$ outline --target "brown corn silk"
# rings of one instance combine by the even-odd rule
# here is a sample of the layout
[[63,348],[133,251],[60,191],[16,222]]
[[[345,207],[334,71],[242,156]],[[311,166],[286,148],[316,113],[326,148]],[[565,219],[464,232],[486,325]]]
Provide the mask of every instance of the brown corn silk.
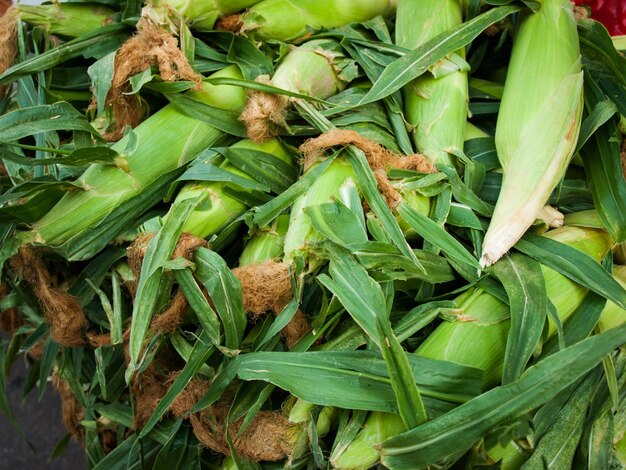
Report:
[[387,149],[375,142],[364,137],[354,130],[340,129],[333,129],[315,138],[308,139],[299,149],[303,156],[303,166],[305,171],[313,165],[326,150],[336,146],[342,146],[353,145],[364,153],[377,181],[379,190],[390,208],[395,209],[402,199],[398,191],[392,186],[387,176],[387,168],[402,169],[416,171],[422,173],[435,173],[436,169],[433,163],[427,158],[420,154],[415,154],[403,156]]
[[[254,90],[249,90],[247,94],[247,99],[246,104],[239,118],[246,125],[248,137],[255,142],[263,142],[275,136],[279,133],[280,128],[286,126],[285,117],[285,113],[289,102],[287,97],[283,95]],[[261,75],[254,80],[260,83],[271,85],[271,81],[269,75]]]
[[[0,74],[1,74],[13,65],[17,52],[17,35],[16,30],[17,12],[17,8],[9,8],[5,13],[3,9],[0,9]],[[8,89],[8,86],[0,86],[0,98],[3,98]]]
[[81,441],[84,439],[84,428],[80,423],[84,418],[84,411],[82,407],[72,391],[68,382],[60,377],[56,372],[51,377],[52,384],[59,394],[61,399],[62,411],[62,418],[66,428],[76,440]]
[[[290,431],[294,427],[279,411],[258,411],[250,423],[239,436],[239,431],[243,423],[243,418],[229,424],[228,429],[229,435],[238,454],[254,461],[280,461],[289,455],[293,447],[293,441]],[[170,409],[176,417],[185,416],[190,420],[195,434],[199,441],[205,446],[216,452],[226,455],[230,455],[230,450],[226,438],[227,415],[231,404],[220,402],[216,403],[192,415],[187,415],[193,406],[204,396],[209,388],[209,383],[194,378],[173,403]]]
[[[262,263],[243,266],[234,268],[233,272],[240,281],[242,288],[244,310],[251,315],[253,319],[257,319],[268,312],[272,312],[277,317],[292,299],[292,292],[288,265],[284,263],[268,260]],[[311,331],[311,327],[305,314],[299,310],[281,332],[286,344],[290,349],[306,334]]]
[[133,127],[137,126],[145,114],[138,96],[134,94],[130,95],[123,93],[127,90],[129,78],[154,66],[158,67],[161,78],[165,81],[177,81],[184,80],[194,82],[197,90],[201,88],[202,77],[194,71],[184,54],[178,47],[178,40],[167,30],[157,25],[143,16],[137,24],[137,33],[125,42],[116,53],[114,65],[114,74],[111,84],[111,88],[106,97],[105,106],[110,107],[113,119],[112,127],[106,130],[103,136],[107,141],[118,141],[124,134],[124,129],[126,125]]
[[85,344],[84,332],[87,326],[87,322],[83,311],[77,299],[65,291],[53,285],[53,280],[45,265],[32,248],[22,247],[17,254],[10,259],[10,264],[15,273],[20,273],[23,279],[30,285],[39,301],[46,321],[50,326],[50,333],[53,340],[64,346],[81,346]]

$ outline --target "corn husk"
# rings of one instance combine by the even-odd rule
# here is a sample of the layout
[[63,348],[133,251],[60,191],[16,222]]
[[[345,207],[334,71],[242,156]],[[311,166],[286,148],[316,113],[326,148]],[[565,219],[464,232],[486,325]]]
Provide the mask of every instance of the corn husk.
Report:
[[[245,212],[249,207],[236,198],[225,193],[225,188],[231,184],[224,182],[199,182],[185,184],[175,200],[179,202],[183,200],[199,197],[204,199],[198,204],[185,223],[183,231],[201,238],[206,238],[216,233],[222,228]],[[272,139],[262,143],[256,143],[246,139],[232,145],[233,148],[243,148],[261,151],[272,154],[287,163],[292,163],[292,156],[277,139]],[[225,160],[219,167],[225,170],[248,179],[252,179],[249,175]]]
[[182,16],[189,27],[195,30],[202,31],[209,31],[213,29],[216,21],[221,17],[241,11],[259,2],[261,0],[205,0],[201,1],[187,0],[159,0],[152,5],[157,8],[164,6],[170,8]]
[[115,21],[115,10],[100,4],[59,3],[50,5],[27,5],[21,4],[17,7],[18,13],[18,18],[32,26],[42,27],[46,32],[68,38],[78,37]]
[[296,2],[288,0],[264,0],[248,10],[242,17],[242,30],[253,32],[255,37],[263,40],[272,39],[287,41],[303,37],[307,34],[307,27],[315,29],[330,29],[353,23],[366,21],[379,15],[388,16],[394,12],[396,0],[300,0]]
[[[428,357],[456,362],[475,367],[484,371],[483,385],[487,388],[497,384],[501,377],[510,323],[508,306],[490,294],[479,289],[462,294],[457,300],[460,312],[457,321],[444,322],[431,333],[415,352]],[[561,322],[565,322],[582,302],[588,290],[553,270],[542,266],[549,298],[556,308]],[[565,243],[591,256],[599,262],[606,255],[613,242],[605,231],[566,226],[546,233],[546,237]],[[548,335],[556,334],[556,326],[550,320]]]
[[524,16],[515,38],[496,129],[496,146],[503,171],[502,187],[490,225],[484,240],[481,264],[487,266],[494,263],[509,250],[532,224],[563,176],[574,151],[580,128],[583,104],[582,95],[583,78],[577,34],[571,3],[567,0],[544,0],[538,12]]
[[[190,161],[203,149],[217,143],[224,136],[223,132],[205,123],[184,115],[172,105],[167,105],[133,130],[138,141],[136,149],[127,157],[128,169],[98,164],[92,165],[78,180],[86,190],[69,192],[43,217],[32,226],[36,242],[54,246],[62,244],[73,236],[96,224],[107,216],[110,212],[141,191],[160,176]],[[229,110],[241,109],[246,94],[240,87],[204,84],[204,90],[190,92],[192,96],[214,106]],[[230,66],[212,75],[216,77],[241,78],[239,70],[236,66]],[[112,147],[123,154],[130,137],[126,136]]]
[[[451,159],[446,150],[451,148],[462,149],[467,116],[468,96],[468,67],[463,59],[465,51],[460,51],[435,66],[431,72],[427,72],[403,88],[405,117],[413,129],[413,138],[417,149],[434,162],[451,164]],[[445,33],[462,22],[462,8],[460,0],[429,0],[425,1],[399,0],[396,23],[396,44],[409,49],[414,49],[440,34]]]

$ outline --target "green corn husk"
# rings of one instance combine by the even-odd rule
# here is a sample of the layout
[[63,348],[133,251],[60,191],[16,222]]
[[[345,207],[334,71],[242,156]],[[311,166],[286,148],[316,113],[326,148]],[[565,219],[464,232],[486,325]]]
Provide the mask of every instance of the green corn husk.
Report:
[[336,159],[313,184],[305,194],[298,198],[292,207],[289,224],[289,229],[285,238],[285,262],[292,263],[295,257],[306,253],[308,244],[322,241],[325,238],[314,229],[310,220],[305,211],[307,207],[330,202],[334,196],[346,204],[350,204],[349,200],[341,196],[348,191],[356,191],[356,186],[354,182],[354,175],[351,165],[344,160]]
[[241,18],[243,31],[253,31],[256,38],[264,40],[272,39],[288,41],[304,37],[308,32],[306,26],[317,29],[329,29],[344,26],[351,23],[357,23],[369,20],[379,15],[388,16],[395,12],[396,0],[300,0],[296,2],[289,0],[264,0],[248,10]]
[[[508,306],[491,295],[479,289],[464,292],[456,301],[466,319],[470,317],[478,321],[465,321],[443,322],[431,333],[415,352],[422,356],[459,363],[481,369],[484,373],[483,386],[487,388],[497,384],[501,377],[507,340],[510,324]],[[613,242],[604,230],[567,226],[546,233],[544,236],[564,243],[588,254],[599,262],[606,255]],[[586,294],[586,289],[549,268],[542,267],[546,282],[548,296],[556,308],[561,321],[565,321],[582,302]],[[366,468],[379,461],[379,455],[373,446],[368,446],[370,430],[364,429],[357,436],[353,442],[346,450],[340,468]],[[401,433],[405,430],[402,423],[396,415],[371,416],[377,413],[370,413],[367,422],[371,420],[379,426],[385,426],[388,437]],[[553,335],[556,329],[551,321],[549,335]],[[352,450],[354,445],[359,450]],[[349,460],[347,455],[353,456]]]
[[220,17],[232,14],[243,10],[257,4],[261,0],[204,0],[200,1],[194,0],[160,0],[152,5],[157,8],[164,6],[171,8],[183,17],[188,26],[192,29],[200,31],[208,31],[213,30],[215,23]]
[[284,241],[289,225],[289,214],[281,214],[274,220],[270,226],[263,229],[251,237],[246,244],[239,259],[239,265],[244,266],[254,264],[266,260],[282,259],[284,252]]
[[[527,458],[528,454],[513,443],[504,446],[498,445],[488,450],[488,456],[495,462],[500,463],[502,469],[507,470],[516,470],[520,468]],[[612,302],[608,300],[598,320],[597,326],[598,332],[602,333],[610,329],[620,326],[626,322],[626,311]],[[626,287],[626,266],[614,266],[612,274],[615,280],[624,287]]]
[[[120,168],[98,164],[92,165],[78,180],[87,190],[67,193],[48,213],[33,225],[31,235],[35,242],[52,246],[58,246],[88,228],[96,225],[113,210],[132,197],[138,194],[148,185],[162,175],[175,169],[193,159],[200,151],[217,143],[224,136],[223,132],[205,123],[182,114],[172,105],[167,105],[133,130],[138,142],[134,152],[127,156],[128,172]],[[238,110],[242,108],[246,93],[240,87],[204,84],[204,90],[188,92],[191,96],[213,106],[227,110]],[[215,77],[242,78],[237,66],[230,66],[212,75]],[[128,144],[128,135],[113,146],[114,150],[123,153]]]
[[356,437],[347,448],[341,450],[337,455],[333,454],[330,458],[333,468],[346,469],[367,469],[379,463],[380,457],[375,448],[388,438],[407,430],[400,416],[394,414],[381,412],[370,412],[363,425],[363,429],[358,433]]
[[285,57],[277,68],[272,78],[272,86],[321,99],[325,99],[343,90],[349,82],[356,78],[358,72],[354,61],[345,57],[342,47],[337,41],[330,39],[318,39],[309,41],[294,49]]
[[[483,385],[487,388],[497,384],[501,375],[510,323],[508,306],[486,292],[477,289],[463,294],[457,301],[464,318],[451,322],[444,322],[431,333],[416,351],[417,354],[432,358],[447,360],[477,367],[484,371]],[[547,232],[544,236],[571,246],[589,255],[599,262],[606,254],[612,245],[612,241],[607,233],[601,230],[567,226]],[[584,299],[588,290],[553,270],[542,266],[549,299],[554,305],[562,322],[566,321]],[[557,331],[555,326],[550,320],[548,335],[553,335]]]
[[119,15],[116,11],[106,6],[98,4],[58,3],[50,5],[25,5],[21,4],[16,7],[18,19],[30,25],[41,27],[48,33],[68,38],[76,38],[115,21]]
[[[183,231],[201,238],[206,238],[214,234],[241,215],[249,208],[246,204],[224,192],[229,183],[221,182],[199,182],[186,184],[181,190],[176,198],[177,202],[187,199],[199,197],[204,198],[190,215],[184,225]],[[246,139],[232,145],[231,148],[243,148],[261,151],[272,154],[287,163],[292,163],[292,156],[276,138],[262,143],[256,143]],[[248,179],[253,179],[248,174],[240,170],[226,160],[219,166],[225,170]]]
[[[600,332],[603,332],[621,325],[626,321],[626,311],[611,301],[607,301],[607,303],[601,314],[597,327]],[[626,266],[616,265],[613,268],[612,273],[614,278],[622,287],[626,288]]]
[[503,172],[502,187],[490,225],[484,240],[481,264],[487,266],[494,263],[509,250],[530,226],[563,176],[574,151],[580,128],[583,105],[582,92],[583,77],[576,26],[569,0],[543,0],[538,12],[524,16],[514,41],[507,78],[497,122],[495,142]]
[[[431,73],[427,72],[403,88],[405,117],[414,130],[412,135],[417,149],[434,162],[451,165],[450,155],[445,150],[449,148],[462,149],[468,109],[468,83],[467,72],[469,68],[464,59],[464,50],[457,53],[436,66]],[[399,0],[396,21],[396,44],[407,49],[413,49],[462,23],[462,5],[460,0]]]

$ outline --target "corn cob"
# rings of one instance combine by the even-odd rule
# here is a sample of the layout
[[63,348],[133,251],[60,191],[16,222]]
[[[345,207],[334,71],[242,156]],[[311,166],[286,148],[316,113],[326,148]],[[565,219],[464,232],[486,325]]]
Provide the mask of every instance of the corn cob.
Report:
[[577,33],[571,3],[567,0],[543,0],[538,12],[524,16],[516,34],[496,128],[496,147],[503,171],[502,189],[484,241],[481,263],[485,267],[494,263],[509,250],[532,224],[563,176],[574,151],[580,128],[583,105],[582,92],[583,79]]

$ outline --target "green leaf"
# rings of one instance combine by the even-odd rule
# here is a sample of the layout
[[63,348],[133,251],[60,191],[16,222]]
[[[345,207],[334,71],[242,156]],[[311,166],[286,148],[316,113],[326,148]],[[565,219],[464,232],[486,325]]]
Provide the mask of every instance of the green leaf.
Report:
[[267,186],[274,194],[279,194],[288,189],[296,180],[298,176],[298,171],[294,165],[290,165],[274,155],[264,152],[252,149],[227,147],[215,149],[221,154],[231,163],[236,167],[250,176],[260,183]]
[[13,66],[0,75],[0,85],[7,85],[21,77],[50,69],[58,64],[78,56],[95,52],[94,48],[101,52],[106,51],[103,55],[116,50],[128,36],[124,31],[127,27],[120,23],[114,23],[102,27],[82,36],[52,48],[45,52],[35,55],[28,59]]
[[220,324],[215,312],[198,286],[190,270],[188,269],[182,269],[174,272],[177,281],[187,301],[194,312],[209,341],[216,346],[220,346]]
[[407,242],[397,222],[387,204],[378,189],[375,178],[363,152],[354,146],[349,146],[347,154],[350,162],[354,171],[357,183],[366,200],[392,242],[410,260],[414,262],[418,268],[423,269]]
[[353,318],[357,322],[380,349],[387,365],[392,386],[396,397],[399,413],[408,428],[412,428],[427,419],[420,393],[410,372],[410,366],[399,342],[393,333],[389,319],[386,301],[381,288],[367,273],[346,250],[338,247],[331,256],[329,271],[333,279],[325,275],[318,276],[318,280],[336,296]]
[[162,228],[149,242],[141,268],[141,272],[133,307],[129,344],[130,365],[127,373],[132,374],[139,366],[140,356],[143,350],[150,323],[156,310],[163,271],[162,264],[170,259],[173,253],[183,229],[183,225],[198,203],[199,199],[187,199],[173,205]]
[[394,245],[378,242],[365,242],[367,243],[348,245],[347,247],[357,258],[375,280],[398,280],[419,279],[435,284],[455,280],[455,275],[445,258],[423,250],[413,250],[423,269],[420,269],[398,250]]
[[521,416],[547,402],[565,388],[601,362],[604,356],[623,343],[626,332],[626,325],[587,339],[560,351],[526,370],[519,380],[508,385],[498,387],[481,395],[438,418],[385,441],[382,446],[382,463],[391,469],[413,469],[424,468],[446,459],[457,458],[496,426]]
[[416,210],[402,202],[398,207],[398,212],[409,225],[421,236],[427,241],[443,251],[448,256],[461,262],[480,269],[480,266],[477,259],[469,253],[465,247],[447,232],[438,224],[426,216],[421,214]]
[[28,107],[15,110],[0,117],[0,142],[5,143],[15,141],[28,136],[44,132],[59,130],[69,131],[67,130],[85,131],[99,138],[97,131],[90,125],[83,115],[67,102],[59,102],[54,104]]
[[33,167],[37,166],[52,165],[56,164],[68,166],[82,166],[94,163],[99,163],[109,165],[115,165],[122,164],[119,154],[111,148],[106,146],[84,147],[75,150],[65,156],[57,158],[34,158],[24,157],[14,153],[9,150],[7,145],[0,145],[0,158],[14,162],[20,165]]
[[384,71],[361,102],[363,104],[376,101],[392,94],[425,72],[434,64],[448,55],[468,45],[481,33],[491,25],[524,8],[517,5],[494,8],[436,37],[394,61],[386,67]]
[[195,261],[196,265],[196,276],[207,290],[224,327],[226,347],[232,349],[239,348],[247,322],[247,318],[243,308],[241,285],[237,278],[218,254],[206,248],[201,248],[196,251]]
[[581,285],[612,301],[623,308],[626,308],[626,292],[614,278],[589,256],[576,249],[554,240],[528,233],[514,246],[519,250]]
[[505,256],[493,266],[493,272],[502,283],[508,295],[511,315],[511,326],[507,341],[503,370],[502,384],[506,385],[516,380],[520,377],[537,346],[540,341],[546,319],[548,304],[548,300],[545,280],[539,263],[528,256],[513,253]]
[[315,229],[327,238],[333,242],[343,246],[351,244],[362,243],[367,242],[367,235],[363,226],[357,215],[340,201],[307,207],[305,211]]
[[201,448],[190,426],[185,426],[178,432],[174,433],[168,441],[159,452],[154,463],[152,470],[200,470],[200,458]]
[[269,56],[264,53],[251,42],[248,38],[228,32],[217,31],[205,32],[204,35],[210,42],[226,52],[226,60],[231,63],[238,65],[245,79],[253,80],[260,75],[269,74],[273,73],[272,61]]
[[618,111],[614,103],[608,99],[597,102],[593,107],[589,114],[582,123],[580,132],[575,153],[578,153],[588,140],[592,137],[594,133],[615,115]]
[[[621,242],[626,241],[626,186],[620,161],[619,129],[617,131],[617,119],[609,119],[607,123],[600,126],[580,150],[587,177],[587,182],[592,194],[595,207],[604,225],[614,240]],[[593,107],[592,114],[606,102],[602,93],[590,76],[585,74],[585,103],[588,108]]]
[[58,343],[54,342],[49,336],[45,342],[39,370],[38,391],[38,400],[41,401],[45,393],[47,382],[48,384],[48,378],[51,376],[55,358],[56,358],[59,347]]
[[[584,339],[590,335],[595,327],[607,302],[604,297],[593,292],[589,292],[580,306],[573,313],[564,326],[564,336],[563,340],[566,345],[572,345]],[[559,350],[558,340],[555,336],[543,345],[543,356],[546,356]]]
[[239,119],[238,113],[218,108],[184,94],[176,93],[165,95],[169,102],[173,104],[176,109],[183,114],[190,117],[206,123],[226,133],[239,137],[247,137],[247,132],[244,124]]
[[331,157],[325,160],[310,170],[304,175],[287,190],[283,192],[267,203],[257,208],[256,209],[253,222],[261,227],[265,227],[283,211],[293,203],[296,199],[307,191],[316,180],[330,165],[335,158]]
[[577,388],[565,405],[554,418],[551,426],[538,442],[531,456],[522,467],[525,470],[546,470],[572,468],[572,461],[582,433],[588,407],[598,380],[598,373],[590,373]]
[[[237,376],[243,380],[264,380],[288,391],[297,397],[315,404],[340,407],[348,409],[375,410],[397,413],[397,406],[386,362],[377,351],[342,351],[332,350],[312,352],[258,352],[241,355],[236,360]],[[465,402],[480,393],[481,374],[479,370],[451,362],[434,360],[411,354],[404,353],[408,364],[412,380],[418,383],[425,397],[457,403]],[[311,383],[311,377],[315,377],[315,384]],[[425,400],[429,404],[434,402]]]
[[87,72],[91,80],[91,84],[93,88],[93,93],[97,102],[97,113],[98,115],[102,114],[107,96],[110,89],[115,69],[114,64],[116,52],[112,52],[92,64],[87,70]]

